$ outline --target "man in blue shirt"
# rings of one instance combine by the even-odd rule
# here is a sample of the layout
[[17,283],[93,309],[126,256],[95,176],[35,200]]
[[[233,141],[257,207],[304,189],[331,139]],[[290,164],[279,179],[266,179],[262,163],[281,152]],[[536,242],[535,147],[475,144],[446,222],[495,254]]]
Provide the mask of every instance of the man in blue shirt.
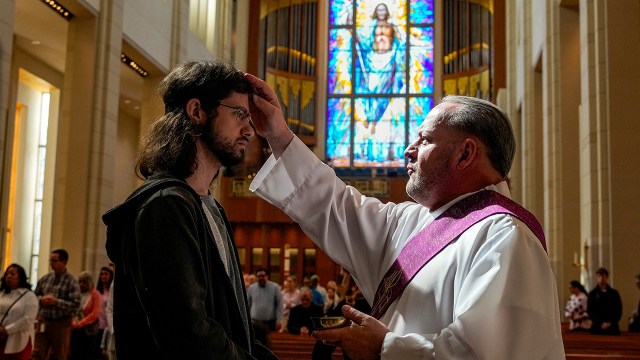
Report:
[[276,331],[280,330],[283,310],[281,293],[279,285],[273,281],[269,281],[269,271],[264,268],[259,268],[256,272],[257,282],[252,284],[247,290],[247,294],[252,322],[257,335],[266,329],[265,337],[268,338],[268,333],[272,331]]

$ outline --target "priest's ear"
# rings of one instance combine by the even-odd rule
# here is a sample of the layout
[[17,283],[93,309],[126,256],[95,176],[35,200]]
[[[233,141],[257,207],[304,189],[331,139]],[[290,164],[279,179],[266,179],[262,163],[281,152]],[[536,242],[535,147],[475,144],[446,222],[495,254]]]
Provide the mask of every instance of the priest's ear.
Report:
[[479,145],[477,140],[473,138],[465,138],[461,143],[458,148],[457,164],[456,165],[458,170],[463,170],[470,166],[476,159],[478,155],[478,149]]

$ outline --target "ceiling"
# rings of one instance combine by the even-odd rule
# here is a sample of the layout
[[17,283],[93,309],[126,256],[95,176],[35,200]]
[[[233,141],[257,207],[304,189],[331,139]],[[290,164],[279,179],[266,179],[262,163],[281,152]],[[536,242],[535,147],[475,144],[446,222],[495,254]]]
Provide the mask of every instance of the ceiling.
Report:
[[16,45],[39,60],[50,66],[63,74],[66,55],[68,24],[67,20],[58,15],[44,3],[38,0],[20,0],[15,2],[15,22],[14,29],[16,37]]
[[[14,26],[15,38],[15,46],[21,49],[36,59],[49,66],[62,74],[66,73],[65,68],[69,22],[54,11],[46,4],[39,0],[16,0],[15,5],[15,22]],[[120,70],[120,109],[132,118],[140,118],[140,107],[143,84],[143,79],[135,72],[123,64]],[[77,16],[82,17],[90,17],[95,16],[85,10],[75,1],[59,1]]]

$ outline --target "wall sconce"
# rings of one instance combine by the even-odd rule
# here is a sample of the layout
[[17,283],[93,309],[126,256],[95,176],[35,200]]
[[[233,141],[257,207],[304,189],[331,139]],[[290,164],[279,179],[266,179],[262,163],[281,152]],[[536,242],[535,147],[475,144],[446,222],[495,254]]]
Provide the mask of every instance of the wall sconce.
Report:
[[574,257],[573,261],[572,266],[578,268],[580,272],[580,282],[583,284],[588,285],[589,272],[588,271],[588,260],[587,262],[589,251],[589,246],[587,242],[584,243],[582,254],[578,255],[578,252],[574,252]]
[[74,16],[69,10],[64,7],[54,0],[40,0],[47,5],[53,10],[68,21]]
[[584,249],[584,251],[579,257],[577,252],[574,252],[573,266],[578,268],[581,270],[585,269],[584,270],[588,269],[587,262],[587,256],[589,247],[587,243],[585,242],[583,249]]
[[121,56],[121,61],[133,70],[139,75],[144,78],[148,76],[148,72],[144,69],[137,63],[127,56],[126,54],[122,53]]

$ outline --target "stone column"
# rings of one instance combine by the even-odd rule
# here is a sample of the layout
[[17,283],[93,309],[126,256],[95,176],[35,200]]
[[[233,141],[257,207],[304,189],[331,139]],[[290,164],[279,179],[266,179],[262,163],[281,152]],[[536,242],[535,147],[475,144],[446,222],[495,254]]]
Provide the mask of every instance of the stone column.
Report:
[[[557,277],[559,276],[562,254],[562,237],[560,231],[563,219],[559,210],[562,205],[561,185],[559,179],[562,174],[561,168],[562,164],[558,155],[560,151],[560,142],[558,90],[559,51],[557,28],[558,6],[554,0],[547,0],[545,10],[545,29],[546,37],[544,42],[541,60],[542,74],[542,139],[541,156],[544,169],[542,179],[543,187],[543,208],[540,219],[544,226],[547,242],[548,251],[552,268]],[[557,285],[559,293],[565,286],[560,281]]]
[[[548,47],[555,53],[549,60],[549,68],[554,74],[548,85],[547,91],[550,109],[548,136],[549,147],[546,156],[549,163],[549,176],[545,199],[545,222],[548,226],[547,233],[548,238],[553,239],[555,252],[552,257],[552,262],[556,276],[559,296],[562,301],[570,296],[567,285],[571,280],[580,280],[581,270],[573,265],[575,253],[579,262],[582,245],[580,237],[580,220],[578,215],[580,212],[579,141],[575,131],[578,127],[580,99],[578,93],[580,86],[580,71],[579,10],[577,6],[563,6],[556,3],[551,5],[553,10],[552,24]],[[565,305],[561,300],[561,306]]]
[[64,247],[71,253],[69,268],[74,272],[86,269],[94,271],[107,262],[105,247],[106,232],[100,216],[111,204],[113,187],[114,157],[117,130],[123,12],[124,0],[102,1],[98,18],[75,18],[70,22],[65,77],[60,125],[53,225],[51,248]]
[[3,10],[0,14],[0,165],[0,184],[2,184],[0,192],[0,249],[5,249],[5,237],[7,229],[7,216],[11,165],[10,156],[12,144],[5,141],[8,139],[7,133],[13,130],[13,116],[12,105],[10,100],[11,82],[11,62],[13,51],[14,19],[15,13],[15,0],[3,1]]
[[[604,266],[610,270],[610,283],[619,290],[622,297],[626,315],[637,302],[637,291],[633,279],[638,270],[636,255],[637,239],[640,229],[637,209],[640,202],[640,191],[637,186],[640,175],[640,160],[636,157],[639,126],[637,108],[640,101],[640,68],[637,59],[640,55],[640,3],[636,0],[623,0],[612,2],[604,0],[580,0],[582,92],[581,96],[580,145],[581,205],[582,239],[590,244],[589,260],[591,276],[597,267]],[[624,315],[620,325],[626,327]]]
[[[520,162],[520,166],[513,169],[511,173],[512,177],[511,185],[514,190],[514,199],[519,202],[540,219],[543,219],[543,160],[542,124],[543,114],[543,101],[541,58],[532,49],[534,43],[533,34],[533,1],[527,0],[518,0],[515,9],[515,16],[519,21],[514,25],[516,34],[516,42],[517,46],[515,75],[517,80],[515,92],[516,99],[513,103],[512,116],[517,145],[516,161]],[[520,170],[516,174],[515,170]]]
[[186,58],[187,54],[186,45],[187,47],[187,35],[189,32],[189,0],[175,0],[173,3],[171,48],[170,61],[170,67],[172,68]]
[[[601,266],[610,267],[610,218],[608,214],[609,198],[607,171],[609,159],[608,148],[608,125],[602,121],[606,119],[605,110],[607,103],[607,96],[602,93],[606,88],[606,61],[603,57],[606,53],[606,48],[603,29],[605,17],[603,4],[595,0],[581,0],[580,4],[581,60],[581,98],[580,135],[581,213],[581,236],[589,243],[591,250],[588,262],[594,266]],[[590,269],[591,274],[595,269]]]
[[114,0],[110,1],[102,1],[97,34],[95,100],[90,138],[91,142],[89,169],[89,191],[87,200],[86,229],[87,246],[85,250],[85,267],[97,269],[108,262],[105,249],[106,233],[101,217],[104,212],[112,205],[112,195],[113,189],[119,103],[121,60],[123,29],[124,0]]

